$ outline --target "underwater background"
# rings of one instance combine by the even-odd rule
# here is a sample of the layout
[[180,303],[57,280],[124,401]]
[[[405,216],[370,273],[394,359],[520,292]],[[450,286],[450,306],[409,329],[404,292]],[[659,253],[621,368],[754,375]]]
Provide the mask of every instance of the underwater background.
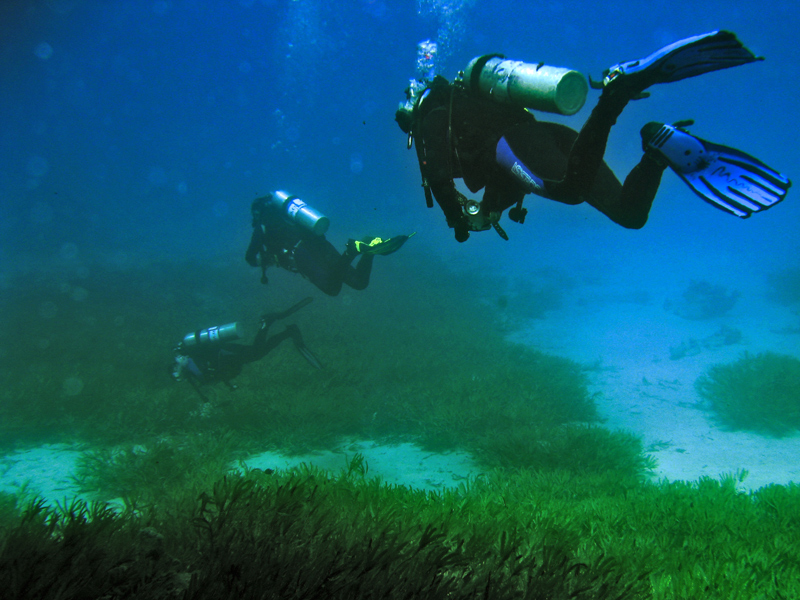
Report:
[[[586,204],[571,207],[528,195],[524,226],[502,219],[509,241],[487,230],[458,245],[438,209],[426,209],[417,161],[393,118],[414,70],[418,41],[438,41],[437,72],[451,80],[473,57],[488,53],[571,68],[597,79],[609,65],[647,55],[672,41],[717,29],[728,29],[764,61],[652,88],[650,98],[629,104],[613,129],[605,159],[621,179],[641,157],[641,125],[695,119],[692,134],[751,153],[795,181],[800,174],[798,87],[800,8],[788,1],[637,2],[440,0],[286,0],[172,1],[9,0],[0,4],[0,520],[0,581],[21,581],[12,571],[28,567],[14,553],[37,526],[52,535],[55,515],[87,528],[80,540],[108,550],[93,565],[125,552],[149,566],[136,575],[162,597],[247,597],[229,578],[234,553],[274,566],[274,596],[302,593],[292,573],[346,573],[339,597],[454,594],[455,581],[470,582],[459,594],[510,597],[552,587],[551,597],[796,597],[800,556],[791,544],[800,517],[800,268],[796,190],[774,208],[743,221],[709,207],[668,170],[644,229],[625,230]],[[376,257],[369,288],[327,297],[299,276],[271,269],[266,287],[245,261],[252,200],[277,188],[295,193],[332,220],[327,238],[341,251],[348,239],[416,233],[397,254]],[[262,314],[286,309],[308,295],[314,302],[290,318],[325,368],[315,371],[287,343],[242,371],[233,391],[220,383],[197,390],[170,377],[173,350],[187,332],[239,320],[250,340]],[[298,535],[287,546],[354,558],[376,538],[393,548],[354,567],[331,563],[324,568],[299,552],[267,562],[243,532],[254,522],[248,510],[223,518],[243,498],[260,507],[264,536]],[[61,538],[42,536],[29,564],[58,564]],[[571,117],[535,113],[579,130],[599,95],[592,89],[583,110]],[[423,583],[405,590],[388,585],[410,564]],[[80,596],[99,570],[62,584]],[[309,524],[300,533],[267,517],[275,514]],[[199,545],[186,531],[196,531],[208,545],[201,560],[187,551]],[[18,597],[44,597],[36,586],[18,590]],[[241,582],[263,576],[241,567]],[[125,587],[120,575],[101,591]]]

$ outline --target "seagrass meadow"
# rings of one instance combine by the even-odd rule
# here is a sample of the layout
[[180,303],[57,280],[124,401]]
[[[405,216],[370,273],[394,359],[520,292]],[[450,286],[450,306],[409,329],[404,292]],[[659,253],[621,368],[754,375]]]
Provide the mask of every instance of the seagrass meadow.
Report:
[[[11,598],[334,598],[739,599],[800,597],[800,488],[792,484],[741,492],[742,472],[691,482],[654,481],[649,475],[655,463],[634,434],[604,428],[587,385],[588,374],[582,365],[505,341],[515,299],[499,295],[497,282],[468,282],[411,247],[377,264],[370,288],[331,299],[313,293],[306,281],[277,274],[265,289],[237,258],[212,264],[97,265],[77,273],[60,267],[45,275],[20,274],[2,293],[3,313],[11,316],[1,347],[16,349],[3,357],[0,439],[5,449],[54,441],[83,445],[76,478],[86,498],[50,504],[35,496],[0,494],[0,587]],[[234,390],[220,384],[196,391],[169,378],[170,351],[188,330],[240,319],[254,324],[261,313],[283,310],[309,294],[315,301],[273,331],[295,322],[325,368],[314,371],[288,342],[241,371]],[[363,455],[350,456],[339,471],[324,471],[310,464],[272,472],[236,466],[238,460],[265,449],[294,454],[335,447],[343,438],[413,443],[432,452],[466,451],[474,456],[482,471],[457,488],[428,491],[388,484],[373,476]],[[551,276],[541,290],[527,290],[520,314],[544,314],[570,286],[567,279]]]
[[773,352],[766,352],[755,355],[744,353],[740,359],[732,363],[713,366],[695,383],[699,393],[710,406],[721,425],[732,430],[750,430],[766,435],[781,437],[795,433],[800,427],[800,360],[794,357]]

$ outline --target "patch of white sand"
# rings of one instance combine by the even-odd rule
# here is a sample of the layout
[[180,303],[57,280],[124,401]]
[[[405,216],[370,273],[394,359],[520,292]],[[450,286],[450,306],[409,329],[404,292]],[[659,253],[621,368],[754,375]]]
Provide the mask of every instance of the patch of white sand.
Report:
[[26,498],[37,496],[43,497],[52,505],[79,496],[78,487],[73,478],[81,451],[67,444],[46,444],[41,446],[16,451],[0,457],[0,491]]
[[346,468],[356,453],[363,455],[368,471],[367,476],[378,476],[387,484],[402,485],[425,490],[436,490],[455,487],[470,477],[480,473],[480,469],[469,454],[461,452],[454,452],[445,454],[428,452],[410,443],[391,445],[382,445],[372,441],[354,440],[343,444],[338,450],[291,457],[272,452],[267,452],[252,456],[243,462],[250,468],[266,469],[286,469],[303,463],[311,464],[332,472],[338,472]]
[[[425,451],[410,443],[383,445],[370,441],[353,440],[344,443],[336,450],[289,457],[276,452],[266,452],[251,456],[243,462],[248,468],[283,470],[303,464],[311,464],[335,474],[347,468],[354,456],[359,453],[364,457],[368,476],[381,478],[383,482],[394,485],[402,485],[430,491],[456,487],[469,477],[480,473],[480,469],[468,454],[460,452],[442,454]],[[47,444],[42,446],[16,451],[0,458],[0,491],[17,495],[25,499],[42,496],[51,506],[68,503],[71,498],[82,497],[91,501],[91,497],[82,496],[73,478],[81,451],[66,444]]]
[[[798,319],[788,309],[758,300],[741,298],[730,315],[705,321],[686,320],[669,312],[659,303],[639,304],[620,301],[624,294],[616,294],[617,301],[582,299],[548,315],[545,319],[529,320],[524,328],[509,336],[511,340],[553,354],[566,357],[587,366],[593,392],[605,426],[632,432],[642,438],[646,449],[658,460],[657,477],[671,480],[695,480],[703,476],[717,477],[744,469],[749,472],[741,487],[755,489],[773,483],[800,482],[800,434],[778,439],[741,431],[725,431],[716,424],[711,413],[702,409],[702,400],[695,388],[695,381],[713,365],[736,362],[747,352],[755,354],[767,351],[796,356],[800,353],[800,336],[779,332]],[[743,336],[739,343],[700,349],[698,354],[672,360],[670,349],[690,340],[705,340],[724,326],[739,329]]]

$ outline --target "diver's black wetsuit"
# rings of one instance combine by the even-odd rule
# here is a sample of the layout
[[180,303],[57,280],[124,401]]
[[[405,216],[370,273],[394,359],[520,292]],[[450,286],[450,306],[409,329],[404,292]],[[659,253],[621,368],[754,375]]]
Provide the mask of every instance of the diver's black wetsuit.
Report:
[[[645,224],[665,167],[646,154],[622,184],[603,160],[610,129],[631,97],[626,91],[605,89],[580,133],[564,125],[538,121],[525,109],[498,103],[469,92],[461,82],[450,83],[442,77],[437,76],[416,108],[412,128],[424,184],[428,186],[460,242],[467,239],[470,225],[462,209],[454,179],[461,178],[472,193],[485,188],[481,209],[486,213],[499,213],[519,202],[530,192],[567,204],[587,202],[617,223],[628,228],[640,228]],[[534,177],[529,177],[517,166],[513,169],[499,163],[501,149]],[[538,187],[530,182],[537,177],[543,185]]]
[[[252,266],[261,266],[264,271],[270,266],[277,266],[292,272],[300,273],[326,294],[333,296],[338,295],[344,283],[355,290],[364,290],[369,283],[374,256],[363,254],[354,268],[351,264],[358,252],[349,248],[341,255],[323,235],[316,235],[289,222],[264,197],[253,201],[252,209],[253,217],[253,233],[246,254],[246,261]],[[261,281],[267,283],[265,275]]]
[[304,347],[300,331],[296,325],[290,325],[282,332],[267,338],[267,329],[263,328],[257,333],[252,344],[248,345],[231,342],[225,343],[209,348],[198,348],[187,354],[193,364],[188,366],[189,376],[199,383],[214,383],[220,381],[228,383],[240,374],[244,365],[260,360],[285,340],[291,338],[297,347]]
[[172,374],[179,380],[186,379],[197,389],[199,384],[212,383],[222,381],[232,387],[231,380],[240,374],[244,365],[262,359],[286,339],[291,339],[299,353],[315,368],[321,369],[322,365],[317,358],[305,345],[299,328],[293,324],[288,325],[283,332],[267,337],[270,326],[277,320],[286,318],[312,301],[310,297],[301,301],[283,312],[264,315],[261,319],[261,326],[251,345],[228,342],[219,344],[209,343],[188,348],[181,344],[176,355],[176,367]]

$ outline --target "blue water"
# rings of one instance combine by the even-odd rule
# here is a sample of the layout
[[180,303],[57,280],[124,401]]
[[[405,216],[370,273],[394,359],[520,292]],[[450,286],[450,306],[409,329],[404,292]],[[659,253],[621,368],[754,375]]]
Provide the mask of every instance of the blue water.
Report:
[[[498,52],[512,58],[573,68],[597,78],[611,64],[644,56],[672,41],[716,29],[729,29],[766,61],[654,88],[650,99],[629,104],[613,130],[606,159],[621,179],[641,156],[639,128],[648,121],[696,120],[693,132],[704,138],[746,150],[796,180],[800,177],[798,86],[800,11],[792,1],[686,1],[645,5],[640,2],[427,0],[289,0],[171,1],[7,0],[0,7],[0,286],[8,290],[17,275],[65,269],[87,278],[96,264],[123,269],[157,260],[241,260],[250,235],[250,201],[278,187],[299,195],[332,219],[328,237],[340,248],[348,237],[418,232],[411,241],[459,273],[467,272],[478,280],[490,273],[521,279],[548,267],[576,278],[675,295],[696,278],[761,296],[768,273],[798,266],[799,203],[795,189],[781,205],[743,221],[703,204],[673,173],[667,172],[645,229],[626,231],[589,206],[567,206],[528,196],[528,220],[522,226],[503,219],[511,241],[504,241],[491,231],[473,234],[466,244],[457,244],[438,209],[426,209],[416,159],[392,118],[415,67],[417,42],[430,38],[440,42],[439,72],[450,79],[476,55]],[[538,116],[580,127],[598,98],[592,90],[586,105],[575,117]],[[374,277],[391,277],[391,261],[376,263]],[[77,287],[72,299],[82,301],[86,291]],[[253,272],[253,295],[263,293]]]

